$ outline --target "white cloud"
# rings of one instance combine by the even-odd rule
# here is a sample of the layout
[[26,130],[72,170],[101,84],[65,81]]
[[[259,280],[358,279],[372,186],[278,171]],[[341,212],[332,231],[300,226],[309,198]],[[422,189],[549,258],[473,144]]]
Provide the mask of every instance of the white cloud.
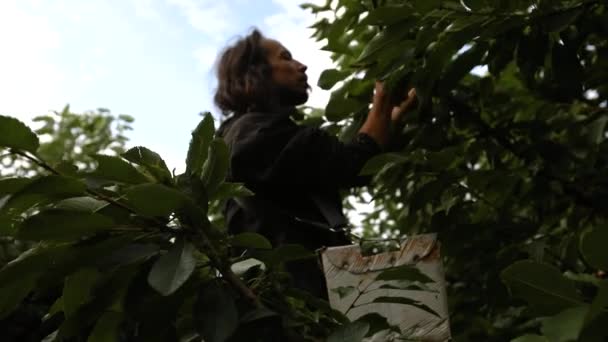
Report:
[[135,12],[136,16],[148,19],[159,20],[161,17],[161,15],[154,4],[155,0],[131,0],[134,7]]
[[222,1],[204,0],[166,0],[168,4],[176,7],[183,16],[187,19],[189,24],[196,30],[200,32],[205,36],[206,44],[196,49],[193,54],[198,63],[198,71],[207,74],[211,73],[217,54],[223,43],[225,38],[234,24],[235,18],[227,3]]
[[60,37],[51,24],[48,17],[38,15],[32,10],[23,10],[28,4],[35,9],[40,4],[20,1],[2,0],[0,4],[0,46],[3,51],[0,55],[0,93],[2,97],[0,110],[5,114],[13,115],[25,120],[37,115],[46,113],[50,109],[60,108],[64,105],[60,99],[60,94],[64,80],[64,75],[58,66],[54,64],[51,57],[56,49],[61,47]]
[[211,72],[213,68],[219,50],[217,46],[213,45],[206,45],[198,48],[194,53],[194,55],[198,62],[199,71],[206,73]]
[[208,38],[219,41],[228,30],[232,21],[233,16],[230,9],[226,3],[222,1],[206,0],[167,0],[167,3],[177,7],[180,12],[185,16],[192,27],[208,36]]

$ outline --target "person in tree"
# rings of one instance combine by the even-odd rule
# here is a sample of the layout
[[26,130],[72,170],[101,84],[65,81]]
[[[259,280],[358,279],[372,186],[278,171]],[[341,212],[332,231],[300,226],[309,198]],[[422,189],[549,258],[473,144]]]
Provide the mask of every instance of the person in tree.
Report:
[[[326,246],[349,244],[349,240],[343,230],[348,224],[343,213],[339,189],[365,185],[370,179],[359,176],[360,170],[369,159],[388,147],[392,123],[411,107],[415,99],[413,91],[395,107],[381,83],[377,81],[369,115],[352,142],[344,143],[322,129],[295,124],[291,117],[297,106],[306,103],[310,88],[307,81],[306,66],[294,58],[280,42],[267,38],[255,28],[251,33],[226,48],[219,56],[217,67],[218,86],[214,98],[216,104],[226,118],[218,132],[230,147],[230,166],[227,181],[243,183],[256,194],[250,197],[228,200],[224,209],[227,226],[230,233],[255,232],[266,236],[275,247],[285,244],[299,244],[313,250]],[[286,265],[293,278],[293,285],[320,297],[327,297],[324,279],[316,260],[304,260]]]

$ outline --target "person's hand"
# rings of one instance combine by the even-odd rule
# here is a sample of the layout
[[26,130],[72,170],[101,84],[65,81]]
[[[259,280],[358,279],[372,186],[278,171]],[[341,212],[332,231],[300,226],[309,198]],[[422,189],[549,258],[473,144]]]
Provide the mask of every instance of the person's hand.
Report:
[[414,88],[408,92],[407,97],[403,100],[395,107],[394,97],[385,89],[383,81],[376,81],[371,110],[359,132],[366,134],[376,141],[380,146],[385,147],[390,143],[391,137],[391,132],[404,113],[408,112],[414,105],[416,101],[416,96]]
[[390,94],[386,90],[382,81],[375,81],[375,87],[373,97],[371,110],[370,112],[374,114],[379,115],[382,117],[388,117],[392,110],[390,100],[391,102]]
[[402,120],[404,114],[408,112],[415,106],[417,98],[416,96],[416,92],[415,88],[411,88],[408,92],[406,97],[399,105],[392,108],[391,115],[391,121],[396,124]]
[[411,88],[400,103],[395,106],[394,103],[393,96],[386,90],[382,81],[376,81],[371,111],[376,114],[390,115],[392,123],[397,123],[402,119],[404,114],[408,112],[415,106],[417,98],[415,88]]

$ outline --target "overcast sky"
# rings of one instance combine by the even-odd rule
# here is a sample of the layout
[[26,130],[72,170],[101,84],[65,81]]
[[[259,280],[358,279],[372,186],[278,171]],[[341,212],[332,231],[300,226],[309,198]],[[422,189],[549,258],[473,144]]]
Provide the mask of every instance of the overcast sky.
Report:
[[[314,22],[314,16],[298,7],[302,0],[0,0],[0,114],[15,116],[29,124],[32,117],[61,109],[68,103],[75,112],[104,107],[116,114],[126,113],[135,117],[134,130],[129,135],[129,146],[144,145],[161,154],[170,166],[182,171],[191,131],[199,121],[198,113],[207,110],[218,113],[212,104],[212,94],[215,86],[213,64],[222,47],[255,26],[261,29],[267,36],[278,39],[301,61],[307,65],[311,85],[315,85],[321,71],[331,66],[329,55],[319,50],[319,45],[309,38],[311,32],[307,27]],[[323,107],[329,94],[315,87],[308,104]]]

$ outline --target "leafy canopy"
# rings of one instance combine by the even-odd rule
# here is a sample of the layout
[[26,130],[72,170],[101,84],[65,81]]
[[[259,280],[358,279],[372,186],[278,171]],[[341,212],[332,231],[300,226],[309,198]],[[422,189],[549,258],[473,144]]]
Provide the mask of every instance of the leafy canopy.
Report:
[[[369,161],[362,173],[375,175],[375,184],[370,190],[374,210],[363,220],[363,235],[395,235],[437,232],[442,243],[454,340],[504,341],[513,339],[558,341],[553,336],[570,336],[560,340],[601,341],[607,337],[600,327],[607,319],[606,299],[603,295],[608,249],[600,247],[606,235],[608,143],[606,137],[608,89],[608,9],[604,1],[582,0],[455,1],[445,0],[379,0],[367,1],[337,0],[321,6],[307,4],[302,6],[320,17],[313,26],[315,38],[325,43],[324,50],[331,51],[336,67],[321,74],[319,86],[333,91],[325,112],[326,125],[346,138],[360,127],[376,79],[384,80],[388,87],[404,94],[408,87],[416,87],[419,103],[417,110],[409,113],[397,130],[391,151]],[[574,315],[585,316],[581,323],[567,324]],[[352,193],[362,201],[369,197],[365,190]]]

